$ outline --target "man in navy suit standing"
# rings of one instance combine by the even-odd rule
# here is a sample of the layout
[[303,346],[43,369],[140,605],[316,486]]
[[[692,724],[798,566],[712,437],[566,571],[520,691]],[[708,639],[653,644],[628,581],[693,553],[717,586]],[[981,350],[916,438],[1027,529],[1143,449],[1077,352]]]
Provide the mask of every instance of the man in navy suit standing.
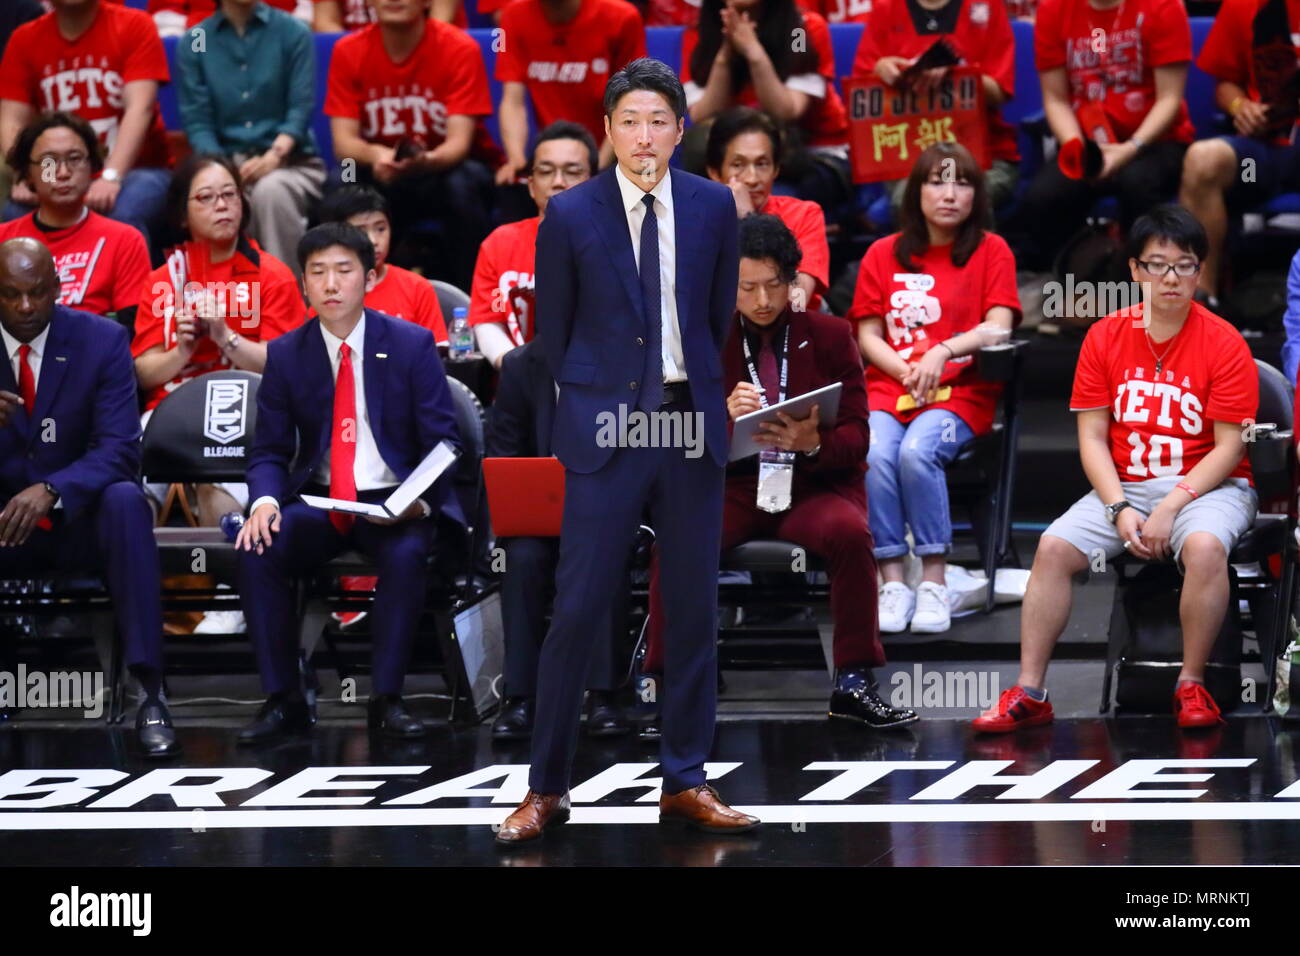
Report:
[[372,613],[372,690],[369,708],[370,727],[396,738],[421,737],[425,729],[400,697],[426,589],[427,565],[439,521],[465,522],[446,473],[402,514],[390,520],[325,511],[291,499],[302,493],[381,503],[442,440],[460,447],[452,400],[433,336],[426,329],[363,307],[364,296],[376,282],[373,245],[361,231],[346,223],[328,223],[307,231],[297,252],[307,299],[318,317],[271,342],[258,396],[258,427],[249,458],[250,515],[238,537],[240,595],[267,700],[254,721],[239,734],[239,743],[257,743],[309,727],[298,668],[298,629],[292,588],[295,578],[350,548],[361,550],[378,566],[378,581]]
[[0,244],[0,331],[5,359],[0,366],[0,577],[48,571],[95,570],[105,576],[128,667],[145,692],[135,721],[139,743],[148,757],[170,756],[179,750],[162,690],[162,627],[160,565],[152,530],[153,515],[139,481],[140,437],[136,381],[126,329],[106,318],[54,304],[61,285],[49,249],[32,238],[18,238]]
[[669,167],[669,160],[683,133],[685,94],[676,73],[660,61],[642,57],[612,76],[605,89],[605,127],[618,161],[607,171],[551,199],[538,236],[535,274],[537,333],[559,390],[552,447],[566,469],[566,495],[552,625],[541,650],[528,796],[499,829],[497,842],[518,845],[569,819],[568,789],[588,659],[611,607],[642,513],[648,508],[659,548],[665,609],[665,677],[668,690],[660,701],[662,718],[660,822],[685,823],[710,832],[734,833],[752,829],[760,821],[729,808],[705,782],[704,763],[712,746],[716,705],[716,603],[727,427],[719,354],[733,319],[738,274],[737,211],[729,188]]

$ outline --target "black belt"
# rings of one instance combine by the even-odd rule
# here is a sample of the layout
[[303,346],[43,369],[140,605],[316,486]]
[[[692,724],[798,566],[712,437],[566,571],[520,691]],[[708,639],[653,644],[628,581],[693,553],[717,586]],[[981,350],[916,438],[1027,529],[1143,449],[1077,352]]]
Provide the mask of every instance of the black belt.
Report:
[[689,403],[690,397],[689,381],[680,381],[663,384],[663,405]]

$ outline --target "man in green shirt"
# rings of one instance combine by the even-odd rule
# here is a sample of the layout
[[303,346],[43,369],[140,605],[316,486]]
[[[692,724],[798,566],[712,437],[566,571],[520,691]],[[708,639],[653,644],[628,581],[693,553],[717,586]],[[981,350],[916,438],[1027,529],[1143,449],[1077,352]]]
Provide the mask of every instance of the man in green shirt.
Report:
[[314,43],[310,30],[295,18],[258,0],[220,0],[218,11],[181,36],[176,55],[176,79],[183,125],[191,147],[197,152],[227,154],[235,160],[251,200],[250,232],[265,250],[297,272],[296,244],[306,229],[308,209],[321,197],[326,173],[309,125],[314,105]]

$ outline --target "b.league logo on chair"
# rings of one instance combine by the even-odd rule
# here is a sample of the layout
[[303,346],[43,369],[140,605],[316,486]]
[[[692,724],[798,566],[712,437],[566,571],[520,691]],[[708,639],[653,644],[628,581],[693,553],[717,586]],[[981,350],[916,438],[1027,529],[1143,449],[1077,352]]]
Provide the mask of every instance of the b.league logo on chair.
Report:
[[[204,436],[224,446],[245,436],[248,384],[244,379],[215,379],[207,381],[204,416]],[[235,447],[204,447],[204,457],[244,457],[245,450],[242,445]]]

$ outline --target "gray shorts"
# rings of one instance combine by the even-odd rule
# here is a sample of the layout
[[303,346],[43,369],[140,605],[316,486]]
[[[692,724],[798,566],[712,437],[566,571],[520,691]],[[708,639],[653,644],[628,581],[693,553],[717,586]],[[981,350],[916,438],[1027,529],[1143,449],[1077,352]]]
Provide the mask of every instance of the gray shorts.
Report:
[[[1257,494],[1245,478],[1232,478],[1183,506],[1174,519],[1171,536],[1175,559],[1178,563],[1183,545],[1191,533],[1206,532],[1216,535],[1229,555],[1239,539],[1253,524],[1258,508]],[[1067,541],[1091,559],[1094,554],[1103,553],[1108,560],[1124,553],[1123,539],[1107,518],[1100,498],[1094,490],[1080,499],[1043,532]],[[1124,498],[1146,517],[1160,502],[1185,477],[1174,476],[1122,483]]]

